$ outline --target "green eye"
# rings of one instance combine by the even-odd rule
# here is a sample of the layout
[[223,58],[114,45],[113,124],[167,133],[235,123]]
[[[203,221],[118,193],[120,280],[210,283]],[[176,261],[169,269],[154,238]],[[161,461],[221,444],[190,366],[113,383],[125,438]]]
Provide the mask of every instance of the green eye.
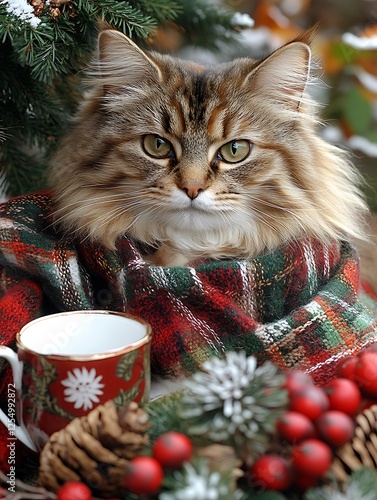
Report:
[[219,149],[218,154],[220,159],[226,162],[231,163],[237,163],[243,161],[249,154],[253,145],[249,141],[245,140],[235,140],[229,142],[225,144]]
[[166,158],[172,156],[173,152],[173,147],[169,141],[157,135],[151,134],[147,134],[149,135],[144,136],[142,142],[144,150],[147,154],[154,158]]

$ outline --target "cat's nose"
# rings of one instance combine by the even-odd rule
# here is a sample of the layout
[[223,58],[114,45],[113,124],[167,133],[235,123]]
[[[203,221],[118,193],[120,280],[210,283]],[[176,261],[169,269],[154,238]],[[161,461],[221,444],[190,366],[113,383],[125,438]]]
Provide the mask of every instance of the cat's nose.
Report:
[[192,200],[196,198],[200,193],[201,192],[205,190],[207,186],[203,183],[191,183],[187,182],[180,185],[181,189],[185,191],[188,197],[192,199]]

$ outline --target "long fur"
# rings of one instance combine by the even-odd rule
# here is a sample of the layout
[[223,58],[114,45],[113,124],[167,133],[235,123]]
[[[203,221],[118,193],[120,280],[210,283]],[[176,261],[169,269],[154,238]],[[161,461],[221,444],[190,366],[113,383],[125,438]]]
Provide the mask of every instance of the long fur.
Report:
[[[100,34],[98,60],[93,64],[90,90],[85,97],[71,132],[64,138],[52,164],[51,182],[55,192],[55,223],[73,237],[94,241],[113,249],[118,238],[127,235],[158,250],[149,259],[159,265],[183,265],[198,257],[251,257],[302,237],[314,237],[324,241],[363,237],[363,216],[367,208],[359,189],[360,177],[344,152],[320,138],[314,104],[308,95],[311,53],[308,40],[304,37],[287,44],[262,61],[243,58],[211,69],[154,52],[144,52],[118,31],[106,30]],[[253,145],[250,154],[244,161],[234,164],[225,163],[217,154],[221,146],[232,140],[248,140]],[[146,134],[155,134],[169,141],[174,149],[174,156],[166,159],[154,159],[143,150],[142,139]],[[186,185],[199,185],[203,188],[194,200],[187,195]]]

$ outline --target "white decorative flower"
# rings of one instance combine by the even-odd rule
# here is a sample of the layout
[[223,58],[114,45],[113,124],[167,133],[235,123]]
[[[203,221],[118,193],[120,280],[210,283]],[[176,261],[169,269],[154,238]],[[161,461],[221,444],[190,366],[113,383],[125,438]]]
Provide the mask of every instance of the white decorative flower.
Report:
[[159,495],[160,500],[223,500],[231,498],[233,500],[240,500],[245,497],[240,489],[234,490],[232,486],[234,481],[231,478],[231,473],[227,473],[221,474],[217,471],[210,471],[206,461],[198,461],[196,465],[186,462],[183,466],[182,470],[178,470],[174,472],[175,490],[168,492],[164,492]]
[[102,376],[96,376],[96,371],[93,367],[89,372],[84,366],[82,370],[77,368],[73,369],[73,373],[70,371],[67,372],[68,378],[62,381],[61,384],[67,387],[64,391],[65,399],[68,402],[74,403],[74,409],[82,408],[85,410],[92,409],[94,403],[98,403],[100,399],[96,396],[104,394],[102,390],[104,384],[100,383]]

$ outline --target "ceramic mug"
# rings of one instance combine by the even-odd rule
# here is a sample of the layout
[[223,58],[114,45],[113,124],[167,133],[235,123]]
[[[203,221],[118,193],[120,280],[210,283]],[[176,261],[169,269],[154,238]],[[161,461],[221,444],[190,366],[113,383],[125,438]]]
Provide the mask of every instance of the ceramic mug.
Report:
[[131,400],[143,405],[148,400],[150,389],[150,347],[152,334],[150,325],[137,317],[117,312],[86,310],[53,314],[36,319],[25,325],[17,335],[17,353],[8,347],[0,346],[0,357],[5,358],[10,364],[13,372],[15,407],[15,418],[11,418],[0,409],[0,421],[11,430],[13,435],[34,451],[40,451],[51,434],[67,425],[72,418],[84,416],[95,407],[112,399],[119,408]]

